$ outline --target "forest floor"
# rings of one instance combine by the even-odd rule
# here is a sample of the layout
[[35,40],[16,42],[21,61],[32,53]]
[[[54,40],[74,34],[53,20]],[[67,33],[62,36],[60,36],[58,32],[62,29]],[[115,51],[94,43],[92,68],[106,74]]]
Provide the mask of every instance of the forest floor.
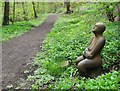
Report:
[[21,80],[25,78],[25,74],[23,74],[28,72],[26,71],[33,69],[32,66],[32,60],[34,56],[35,56],[37,52],[41,50],[42,43],[47,33],[50,31],[54,24],[58,16],[59,15],[50,14],[43,23],[39,26],[26,33],[19,37],[17,37],[13,39],[3,43],[2,46],[2,85],[3,89],[12,87],[13,88],[18,84],[19,84]]

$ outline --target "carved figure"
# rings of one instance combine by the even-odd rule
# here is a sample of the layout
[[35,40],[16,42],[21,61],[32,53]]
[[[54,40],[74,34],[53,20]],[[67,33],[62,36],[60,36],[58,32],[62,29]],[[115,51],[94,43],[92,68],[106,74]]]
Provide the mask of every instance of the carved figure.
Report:
[[79,56],[76,60],[76,64],[80,75],[83,76],[89,76],[93,73],[91,72],[94,71],[93,74],[97,71],[98,73],[98,69],[101,68],[102,63],[102,59],[100,54],[102,49],[103,49],[103,48],[105,44],[105,39],[102,35],[102,34],[105,30],[106,29],[103,23],[96,23],[95,26],[92,31],[94,34],[94,36],[91,40],[89,44],[85,50],[83,52],[82,56]]

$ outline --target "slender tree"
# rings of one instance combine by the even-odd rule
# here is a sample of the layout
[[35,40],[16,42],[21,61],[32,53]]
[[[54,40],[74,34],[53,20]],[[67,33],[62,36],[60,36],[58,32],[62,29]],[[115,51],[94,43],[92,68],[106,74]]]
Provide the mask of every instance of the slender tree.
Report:
[[22,6],[23,10],[24,20],[28,20],[27,17],[27,11],[25,7],[26,2],[22,2]]
[[5,2],[4,11],[4,16],[2,25],[9,25],[9,1],[7,2]]
[[25,7],[24,3],[26,2],[22,2],[23,13],[25,16],[26,13]]
[[37,14],[35,6],[35,4],[36,3],[32,2],[33,6],[34,16],[34,18],[37,18]]
[[43,0],[42,2],[42,6],[43,10],[42,8],[44,14],[45,12],[45,4]]
[[14,0],[13,7],[13,20],[12,24],[14,24],[15,20],[15,0]]
[[115,21],[120,21],[120,11],[119,4],[120,2],[115,5],[117,12],[117,16],[115,17]]
[[55,1],[54,3],[54,12],[58,11],[57,10],[57,7]]
[[40,11],[40,5],[38,4],[40,4],[38,0],[37,5],[37,13],[41,12]]
[[64,3],[64,4],[66,7],[66,13],[68,13],[66,14],[71,13],[70,6],[70,0],[65,0]]

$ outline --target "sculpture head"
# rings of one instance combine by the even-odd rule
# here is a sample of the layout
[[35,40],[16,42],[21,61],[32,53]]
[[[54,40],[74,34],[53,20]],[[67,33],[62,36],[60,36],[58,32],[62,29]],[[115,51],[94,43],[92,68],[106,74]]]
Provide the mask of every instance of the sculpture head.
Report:
[[104,24],[100,22],[99,22],[95,24],[95,27],[94,27],[92,32],[96,34],[102,34],[105,30],[106,28]]

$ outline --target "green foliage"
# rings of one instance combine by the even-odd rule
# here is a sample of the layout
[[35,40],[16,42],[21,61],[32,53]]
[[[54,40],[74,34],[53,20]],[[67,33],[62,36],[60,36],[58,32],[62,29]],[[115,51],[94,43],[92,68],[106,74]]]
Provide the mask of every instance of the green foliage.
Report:
[[[61,78],[57,81],[56,81],[54,89],[67,89],[65,90],[72,88],[70,87],[74,86],[74,81],[72,79],[68,78]],[[50,87],[50,86],[49,85],[49,87]]]
[[119,44],[120,46],[119,37],[119,28],[118,28],[120,23],[118,22],[113,22],[115,23],[110,23],[106,24],[106,28],[107,28],[104,34],[105,38],[106,38],[106,42],[105,46],[103,50],[102,57],[103,55],[103,62],[104,62],[103,66],[104,68],[108,68],[108,66],[109,66],[115,62],[116,61],[120,59],[120,55]]
[[[51,32],[48,36],[44,42],[43,50],[47,51],[45,52],[50,54],[48,54],[49,58],[56,59],[54,60],[59,59],[61,60],[62,59],[64,60],[62,61],[67,60],[75,59],[80,52],[79,50],[81,49],[81,51],[85,48],[82,46],[86,44],[86,40],[85,43],[83,39],[80,38],[83,37],[81,38],[85,37],[86,38],[87,33],[85,32],[80,31],[79,29],[77,29],[73,30],[75,29],[70,27],[77,27],[79,26],[79,22],[78,24],[75,24],[71,26],[72,21],[65,22],[63,22],[67,20],[60,19],[58,20],[63,20],[62,23],[57,24],[57,27],[53,28],[53,31],[55,31],[55,32]],[[82,30],[83,27],[81,27],[81,29]],[[58,31],[61,30],[60,32]],[[77,34],[79,33],[80,35]],[[82,42],[83,44],[80,43]],[[55,36],[56,35],[58,36]],[[79,40],[80,39],[82,40]]]
[[[97,7],[98,4],[87,4],[83,6],[85,10],[77,11],[74,13],[70,15],[61,15],[54,26],[52,30],[47,36],[43,43],[42,53],[38,53],[37,57],[34,60],[34,65],[38,65],[38,68],[45,69],[45,74],[42,74],[42,76],[46,76],[46,74],[50,75],[54,77],[55,83],[52,84],[48,82],[52,80],[46,80],[48,85],[48,83],[49,83],[49,88],[54,89],[67,89],[74,88],[74,85],[76,89],[114,89],[115,86],[118,90],[118,73],[120,72],[115,71],[112,73],[108,73],[99,77],[95,79],[90,79],[80,78],[80,80],[74,76],[77,70],[75,64],[74,66],[75,60],[76,58],[81,55],[83,50],[86,48],[88,41],[92,35],[92,26],[97,22],[103,22],[106,24],[106,28],[107,28],[104,34],[104,35],[106,39],[106,44],[104,48],[102,53],[103,61],[103,65],[104,69],[106,69],[117,60],[119,59],[119,55],[120,51],[118,51],[119,44],[118,37],[119,37],[117,27],[118,27],[118,23],[109,23],[106,18],[102,13],[104,11],[100,11],[101,7]],[[42,88],[38,85],[42,83],[37,83],[37,81],[36,80],[33,88],[37,88],[35,87]],[[70,64],[64,67],[63,65],[66,64],[66,61]],[[36,78],[36,73],[32,76]],[[87,7],[90,6],[89,8]],[[44,80],[46,79],[41,79]]]
[[85,88],[88,89],[111,89],[112,90],[119,89],[119,81],[120,83],[119,76],[120,72],[115,71],[112,73],[107,73],[100,76],[95,79],[89,79],[86,81]]
[[112,73],[107,73],[100,76],[94,79],[90,79],[90,78],[87,79],[83,77],[79,78],[81,79],[76,78],[66,77],[59,78],[54,84],[50,84],[49,87],[49,89],[54,89],[52,88],[57,89],[67,89],[65,90],[70,89],[75,89],[79,90],[78,89],[82,90],[87,89],[85,90],[89,89],[87,90],[92,89],[106,89],[106,90],[108,89],[113,90],[117,90],[119,89],[119,85],[118,83],[120,82],[119,78],[119,74],[120,72],[115,71]]
[[[35,84],[32,85],[32,87],[33,89],[39,89],[43,84],[47,84],[49,82],[53,80],[54,80],[54,77],[52,77],[51,75],[48,74],[44,74],[45,70],[39,69],[36,70],[35,74],[36,74],[36,76],[30,76],[28,78],[29,81],[35,81]],[[37,72],[37,74],[36,73]],[[37,71],[38,71],[38,72]],[[41,72],[40,72],[41,71]],[[44,74],[44,75],[43,75]]]
[[2,31],[0,31],[0,34],[3,34],[1,35],[0,36],[2,36],[2,40],[0,40],[0,41],[4,41],[3,42],[8,40],[14,37],[20,36],[22,34],[30,30],[30,29],[39,25],[43,22],[46,16],[46,14],[42,15],[41,16],[41,17],[37,19],[29,20],[31,21],[26,21],[16,22],[16,23],[12,25],[12,24],[8,26],[2,26]]

